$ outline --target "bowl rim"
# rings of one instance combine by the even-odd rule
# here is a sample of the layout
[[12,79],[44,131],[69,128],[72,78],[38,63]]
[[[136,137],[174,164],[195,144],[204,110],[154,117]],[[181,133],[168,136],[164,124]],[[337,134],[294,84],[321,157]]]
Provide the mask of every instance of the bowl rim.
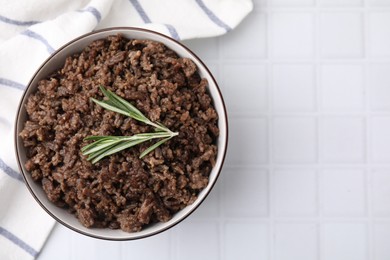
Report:
[[[147,29],[136,27],[125,27],[112,27],[96,30],[77,37],[69,41],[63,45],[54,52],[50,54],[34,73],[27,85],[20,99],[17,110],[14,127],[14,141],[15,153],[18,166],[19,169],[22,174],[24,182],[31,194],[39,205],[57,222],[70,229],[80,234],[93,238],[112,241],[123,241],[136,240],[153,236],[163,232],[175,226],[180,223],[193,213],[204,201],[208,196],[215,185],[221,173],[225,161],[228,148],[228,140],[229,135],[227,111],[223,95],[215,78],[206,65],[198,56],[181,42],[159,32]],[[224,113],[226,138],[221,142],[225,143],[225,148],[222,155],[221,165],[216,174],[215,180],[214,181],[206,192],[203,198],[199,201],[198,205],[196,205],[184,215],[176,221],[153,232],[139,236],[118,238],[108,237],[85,232],[63,221],[48,209],[35,193],[26,176],[26,172],[24,171],[19,153],[18,139],[19,137],[18,128],[18,124],[24,100],[25,100],[28,90],[42,68],[58,53],[70,45],[86,37],[103,32],[115,31],[116,30],[121,30],[136,31],[151,34],[155,34],[182,47],[196,59],[204,68],[209,75],[213,82],[220,98]]]

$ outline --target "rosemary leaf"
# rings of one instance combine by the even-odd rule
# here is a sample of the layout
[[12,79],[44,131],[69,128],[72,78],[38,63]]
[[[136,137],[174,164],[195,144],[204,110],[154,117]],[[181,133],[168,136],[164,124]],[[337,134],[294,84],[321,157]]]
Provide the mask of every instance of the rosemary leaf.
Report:
[[109,139],[115,137],[113,136],[89,136],[83,139],[86,141],[90,141],[88,140],[95,141],[101,140],[103,139],[107,139],[107,138]]
[[92,157],[91,155],[88,159],[89,160],[93,159],[92,162],[93,164],[99,161],[103,158],[109,155],[113,154],[131,147],[146,141],[146,140],[141,139],[141,140],[126,141],[122,143],[120,143],[114,146],[112,146],[107,149],[102,150],[102,152],[95,154],[94,153]]
[[150,133],[142,133],[131,136],[89,136],[84,139],[86,141],[95,141],[81,148],[81,152],[85,155],[88,155],[87,159],[91,161],[93,164],[105,157],[150,140],[155,139],[163,139],[150,146],[141,153],[140,158],[142,158],[149,153],[173,137],[178,135],[178,132],[173,132],[159,122],[153,122],[140,112],[138,109],[128,102],[102,86],[99,88],[107,99],[101,101],[91,98],[92,101],[106,109],[129,117],[154,127],[156,132]]
[[[123,141],[119,140],[121,139],[117,140],[113,139],[114,140],[109,140],[97,141],[91,144],[95,146],[92,146],[88,147],[83,151],[84,155],[87,155],[98,152],[98,151],[117,144]],[[94,145],[95,144],[97,145]]]
[[131,117],[127,110],[126,111],[112,105],[107,102],[103,101],[99,101],[93,98],[91,98],[92,101],[106,109],[115,112],[122,114],[126,116],[130,116]]
[[141,159],[149,153],[173,137],[168,137],[166,138],[161,140],[157,142],[153,145],[143,151],[139,157]]
[[109,98],[109,100],[113,102],[117,107],[121,107],[121,108],[134,116],[139,118],[145,121],[149,121],[146,116],[145,116],[135,107],[133,105],[122,98],[118,96],[109,90],[108,90],[101,86],[100,88],[104,95]]

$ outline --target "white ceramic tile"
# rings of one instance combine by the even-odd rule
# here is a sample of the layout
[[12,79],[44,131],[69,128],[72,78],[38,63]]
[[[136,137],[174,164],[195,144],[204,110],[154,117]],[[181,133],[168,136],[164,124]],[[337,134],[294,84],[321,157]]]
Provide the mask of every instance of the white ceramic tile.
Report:
[[388,0],[367,0],[369,4],[373,5],[373,6],[377,5],[379,6],[383,6],[390,5],[390,1]]
[[[213,188],[209,195],[207,197],[197,209],[196,211],[191,214],[189,218],[200,219],[207,219],[214,218],[218,217],[219,211],[220,197],[219,195],[221,187],[220,183],[217,182],[217,183]],[[221,174],[224,174],[224,171],[222,171]]]
[[372,110],[390,111],[390,87],[389,89],[390,81],[390,63],[377,63],[373,64],[370,64],[368,71],[369,73],[369,77],[368,82],[370,98],[370,106]]
[[[213,260],[218,259],[219,255],[219,232],[217,223],[208,221],[206,222],[187,222],[181,223],[178,232],[177,236],[174,237],[176,244],[175,248],[176,252],[177,259],[200,260],[198,259]],[[153,252],[153,256],[160,256],[160,251],[155,249],[151,250],[151,247],[149,247],[144,249],[144,250]],[[158,251],[158,254],[154,253]]]
[[184,46],[185,45],[201,58],[203,59],[210,60],[214,60],[218,58],[218,42],[217,38],[207,38],[205,39],[196,39],[189,41],[183,41]]
[[263,10],[267,5],[267,0],[253,0],[254,8],[255,13],[256,11],[259,12],[263,12]]
[[389,136],[390,130],[390,117],[375,117],[371,119],[371,132],[370,130],[371,138],[371,154],[373,162],[390,162],[390,134]]
[[309,6],[314,4],[314,0],[269,0],[269,5],[272,6],[305,6]]
[[344,163],[363,162],[365,159],[365,121],[359,117],[326,117],[320,120],[321,149],[320,154],[322,161],[334,163]]
[[272,188],[273,196],[271,207],[274,207],[274,214],[279,217],[301,217],[316,216],[318,207],[317,202],[318,195],[317,194],[317,176],[315,170],[297,169],[294,170],[290,169],[279,169],[274,171],[273,176],[273,184]]
[[341,111],[362,110],[364,107],[364,70],[362,65],[348,64],[326,64],[321,66],[320,72],[321,88],[321,103],[323,109],[327,111]]
[[390,56],[390,28],[382,25],[390,23],[390,12],[382,12],[374,13],[376,12],[368,14],[368,34],[369,32],[368,38],[369,44],[368,42],[370,56],[371,55],[375,57],[379,57]]
[[274,251],[275,260],[312,260],[317,259],[318,251],[317,245],[318,245],[317,237],[318,237],[317,225],[312,223],[276,223],[274,231],[275,238],[275,242]]
[[230,260],[242,259],[249,260],[269,260],[269,243],[268,226],[260,222],[252,221],[229,221],[225,223],[224,238],[224,246],[223,259]]
[[229,145],[226,163],[228,165],[257,165],[266,163],[268,156],[268,140],[267,119],[263,118],[230,118],[229,123]]
[[277,112],[291,112],[295,111],[297,112],[314,111],[316,101],[315,99],[316,93],[315,88],[314,69],[312,65],[304,64],[296,65],[298,64],[277,64],[272,67],[271,88],[273,92],[273,110]]
[[[230,113],[242,115],[245,114],[257,114],[266,111],[268,99],[267,96],[267,68],[265,64],[241,63],[235,63],[222,64],[221,69],[221,78],[220,83],[223,90],[225,101]],[[241,83],[243,78],[247,80],[246,84]],[[240,78],[236,76],[240,74]]]
[[349,58],[353,57],[355,58],[363,56],[363,23],[361,14],[357,13],[327,13],[329,12],[320,14],[320,46],[321,56],[325,58]]
[[[120,246],[116,246],[114,241],[96,240],[95,239],[94,251],[96,252],[97,258],[106,259],[118,259],[123,255],[121,251],[121,247]],[[77,258],[77,257],[73,259],[84,259],[86,260],[88,258]],[[164,253],[161,259],[166,259],[168,258],[164,258]],[[81,248],[80,251],[83,251],[83,248]],[[142,260],[142,257],[138,258]],[[95,259],[92,260],[96,260],[96,257]]]
[[[214,62],[207,62],[207,67],[210,71],[214,77],[218,84],[220,84],[220,81],[219,68],[218,64]],[[220,86],[219,86],[220,88],[222,87]]]
[[314,40],[314,18],[312,14],[308,13],[273,13],[270,17],[270,26],[269,24],[270,32],[270,46],[272,57],[283,58],[311,58],[314,52],[313,48]]
[[358,6],[363,4],[363,0],[318,0],[318,2],[320,5],[327,6]]
[[90,260],[95,259],[98,257],[98,251],[93,249],[95,249],[94,240],[75,232],[71,232],[70,234],[70,238],[72,250],[70,251],[71,259],[86,259]]
[[223,186],[222,195],[222,211],[224,215],[228,217],[263,217],[268,215],[268,175],[265,170],[257,169],[239,169],[225,169],[221,178],[221,185]]
[[321,230],[321,248],[322,256],[321,260],[345,260],[349,259],[358,260],[368,260],[368,245],[367,243],[368,239],[367,228],[365,223],[355,223],[351,222],[349,223],[326,223],[322,225]]
[[329,169],[321,171],[320,180],[321,187],[320,189],[320,193],[322,212],[323,216],[340,217],[357,217],[366,215],[366,183],[364,170],[354,169],[348,169],[343,168],[339,169]]
[[240,25],[240,30],[235,30],[230,33],[219,38],[220,46],[220,57],[223,58],[233,59],[246,60],[260,59],[266,57],[267,53],[267,44],[266,17],[264,14],[256,13],[251,13]]
[[373,237],[374,259],[377,260],[386,260],[390,259],[390,248],[388,242],[389,240],[390,242],[390,222],[378,222],[373,225]]
[[372,172],[372,202],[371,200],[374,215],[378,217],[390,217],[390,205],[389,201],[390,195],[390,168],[385,168],[381,169],[374,169]]
[[315,118],[307,117],[278,117],[273,120],[273,161],[277,163],[311,163],[316,162],[317,156],[317,127]]
[[[171,259],[172,252],[171,251],[171,232],[167,231],[155,236],[150,237],[146,239],[144,239],[133,241],[126,241],[122,243],[121,248],[121,253],[122,259],[130,259],[136,255],[138,260],[139,259],[145,260],[155,258],[156,252],[158,252],[158,258],[166,260]],[[83,258],[74,258],[77,259],[85,259]],[[153,248],[153,250],[149,249]]]

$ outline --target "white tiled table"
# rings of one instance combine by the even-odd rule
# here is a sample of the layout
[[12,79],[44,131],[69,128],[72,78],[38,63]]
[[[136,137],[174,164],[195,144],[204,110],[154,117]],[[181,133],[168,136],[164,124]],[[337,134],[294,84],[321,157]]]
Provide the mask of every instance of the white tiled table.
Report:
[[255,11],[236,30],[221,38],[190,41],[185,43],[201,56],[214,73],[219,82],[227,103],[230,119],[230,147],[225,167],[215,189],[196,213],[177,226],[162,234],[141,241],[118,242],[101,241],[83,236],[57,225],[41,255],[39,260],[56,259],[189,259],[326,260],[390,260],[390,0],[265,0],[256,2]]

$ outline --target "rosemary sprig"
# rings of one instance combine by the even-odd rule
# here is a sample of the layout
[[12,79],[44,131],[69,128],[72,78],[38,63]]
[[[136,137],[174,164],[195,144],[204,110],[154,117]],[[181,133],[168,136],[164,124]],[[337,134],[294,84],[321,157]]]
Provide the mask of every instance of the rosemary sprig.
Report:
[[145,116],[135,107],[128,102],[102,86],[99,88],[107,99],[101,101],[91,98],[92,101],[106,109],[128,116],[136,120],[154,127],[156,131],[152,133],[143,133],[130,136],[89,136],[84,139],[86,141],[95,141],[81,148],[81,152],[85,155],[88,155],[87,160],[92,160],[93,164],[105,157],[144,142],[154,139],[162,139],[146,149],[140,154],[140,158],[142,158],[150,152],[173,137],[178,135],[178,132],[173,132],[160,123],[154,123]]

